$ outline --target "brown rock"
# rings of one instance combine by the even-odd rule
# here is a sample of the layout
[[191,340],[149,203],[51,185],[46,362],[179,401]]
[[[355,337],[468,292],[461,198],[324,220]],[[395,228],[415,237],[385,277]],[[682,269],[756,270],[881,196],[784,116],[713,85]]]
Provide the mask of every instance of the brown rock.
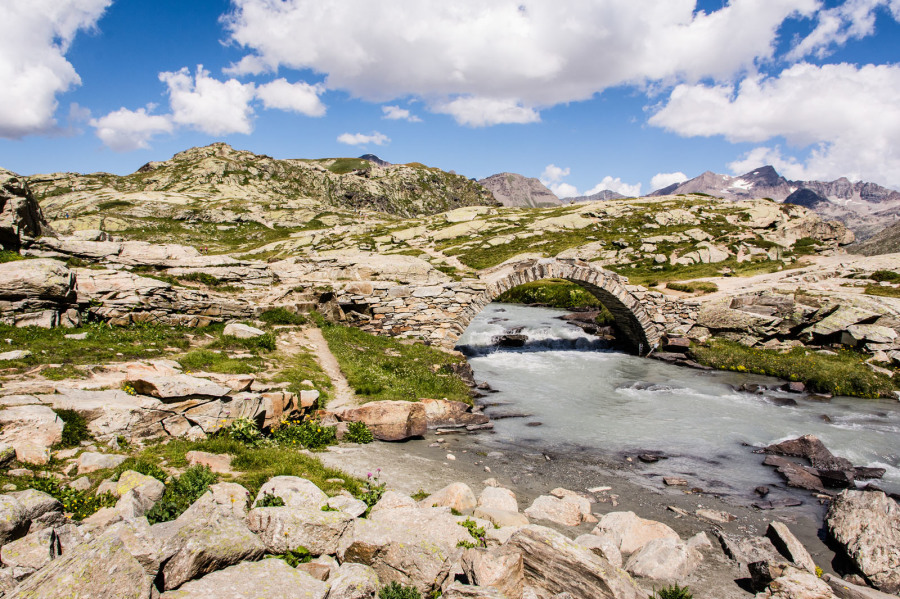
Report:
[[420,402],[394,401],[375,401],[359,407],[347,408],[336,412],[337,417],[343,421],[360,421],[365,423],[377,439],[385,441],[398,441],[412,437],[423,436],[427,430],[427,421],[425,408]]

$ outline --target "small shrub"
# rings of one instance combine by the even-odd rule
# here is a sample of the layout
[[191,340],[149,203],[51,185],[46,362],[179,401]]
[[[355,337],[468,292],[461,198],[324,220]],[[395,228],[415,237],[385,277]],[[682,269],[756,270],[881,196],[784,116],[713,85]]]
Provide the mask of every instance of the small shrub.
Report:
[[487,547],[485,536],[486,533],[484,527],[479,527],[476,522],[468,518],[462,522],[457,523],[465,528],[466,528],[472,538],[476,540],[473,542],[461,541],[457,546],[464,546],[468,548],[477,547]]
[[900,288],[877,285],[868,285],[865,289],[864,293],[868,295],[887,297],[900,297]]
[[148,521],[152,524],[174,520],[180,515],[207,490],[210,485],[216,482],[216,475],[207,467],[198,465],[187,469],[184,473],[167,484],[163,497],[153,507],[147,514]]
[[254,447],[258,446],[264,442],[264,438],[256,422],[250,419],[244,418],[234,420],[230,425],[219,430],[221,434],[250,447]]
[[282,307],[267,310],[259,315],[259,319],[270,325],[301,325],[307,321],[302,315],[293,313]]
[[335,427],[323,426],[318,420],[309,420],[305,421],[295,418],[283,420],[278,428],[272,430],[272,437],[277,443],[287,446],[300,446],[310,449],[318,449],[337,443]]
[[255,503],[254,507],[281,507],[285,505],[284,499],[273,492],[265,492],[262,497]]
[[198,272],[194,272],[178,277],[183,281],[197,282],[212,287],[217,287],[223,284],[222,280],[214,276],[207,273]]
[[90,491],[78,491],[69,487],[61,485],[60,481],[55,478],[36,478],[29,482],[28,487],[44,492],[54,497],[62,503],[64,512],[71,513],[74,520],[80,521],[104,507],[111,507],[115,505],[118,499],[111,494],[107,493],[98,496]]
[[421,599],[421,596],[419,592],[415,587],[409,586],[409,587],[400,585],[398,582],[394,581],[390,585],[383,587],[379,590],[378,599]]
[[366,482],[362,486],[362,491],[358,493],[357,498],[365,503],[367,507],[365,514],[367,516],[373,507],[382,497],[386,491],[386,484],[379,482],[380,470],[379,468],[375,474],[368,473]]
[[430,494],[420,488],[419,490],[414,493],[411,497],[413,499],[418,502],[428,497]]
[[284,560],[288,565],[294,568],[301,564],[310,562],[312,560],[312,556],[310,552],[306,547],[301,546],[295,549],[289,550],[282,554],[276,554],[271,557],[273,557]]
[[9,250],[0,250],[0,263],[4,263],[26,259],[21,255],[17,252]]
[[876,270],[871,274],[869,278],[878,282],[886,281],[891,282],[900,282],[900,273],[888,270]]
[[370,430],[364,422],[350,422],[348,425],[348,431],[344,438],[349,442],[355,443],[366,444],[370,443],[374,440],[374,436]]
[[73,447],[77,446],[84,440],[90,439],[92,436],[87,427],[87,422],[84,417],[74,410],[66,409],[55,410],[57,415],[64,423],[62,434],[62,438],[58,447]]
[[693,599],[693,596],[688,587],[681,587],[676,584],[674,585],[670,585],[654,591],[654,593],[651,597],[651,599]]

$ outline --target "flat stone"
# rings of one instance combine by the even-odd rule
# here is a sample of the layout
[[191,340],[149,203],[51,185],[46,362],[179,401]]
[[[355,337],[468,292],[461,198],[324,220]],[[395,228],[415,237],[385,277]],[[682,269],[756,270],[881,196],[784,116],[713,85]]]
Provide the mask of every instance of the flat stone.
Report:
[[232,456],[225,454],[216,454],[194,450],[186,453],[185,457],[190,465],[200,465],[208,467],[212,471],[218,473],[232,473],[231,466]]
[[83,452],[78,459],[78,473],[79,475],[97,471],[97,470],[114,468],[126,460],[129,456],[117,454],[105,454],[93,452]]
[[285,561],[275,558],[268,558],[258,562],[244,562],[209,574],[199,579],[186,583],[176,590],[167,591],[161,595],[159,599],[248,599],[252,598],[281,599],[324,599],[328,594],[328,585],[304,572],[290,567]]
[[240,323],[230,323],[223,329],[223,335],[227,336],[231,336],[242,339],[254,338],[259,337],[265,334],[265,332],[257,328]]

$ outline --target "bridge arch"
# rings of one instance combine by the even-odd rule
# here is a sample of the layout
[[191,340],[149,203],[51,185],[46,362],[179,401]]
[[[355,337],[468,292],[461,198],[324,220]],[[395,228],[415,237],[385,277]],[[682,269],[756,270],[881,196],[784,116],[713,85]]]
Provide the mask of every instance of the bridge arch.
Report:
[[456,342],[475,316],[502,293],[525,283],[546,279],[562,279],[576,283],[595,296],[615,317],[615,327],[621,339],[632,353],[646,355],[659,344],[661,331],[651,315],[652,307],[646,305],[627,289],[625,279],[617,274],[580,260],[547,258],[526,260],[507,264],[482,272],[480,278],[486,288],[474,297],[467,307],[456,316],[450,341]]

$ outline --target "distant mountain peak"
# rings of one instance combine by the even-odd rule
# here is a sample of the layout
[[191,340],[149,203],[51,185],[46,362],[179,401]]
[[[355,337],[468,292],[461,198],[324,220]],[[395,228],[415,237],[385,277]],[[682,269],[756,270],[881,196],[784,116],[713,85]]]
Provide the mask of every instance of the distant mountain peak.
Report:
[[495,199],[505,206],[519,207],[557,206],[561,204],[560,199],[536,178],[529,178],[519,174],[505,172],[496,174],[481,180],[477,182],[493,193]]
[[366,160],[380,166],[389,166],[392,164],[384,160],[373,154],[365,154],[361,156],[360,155],[359,159]]

